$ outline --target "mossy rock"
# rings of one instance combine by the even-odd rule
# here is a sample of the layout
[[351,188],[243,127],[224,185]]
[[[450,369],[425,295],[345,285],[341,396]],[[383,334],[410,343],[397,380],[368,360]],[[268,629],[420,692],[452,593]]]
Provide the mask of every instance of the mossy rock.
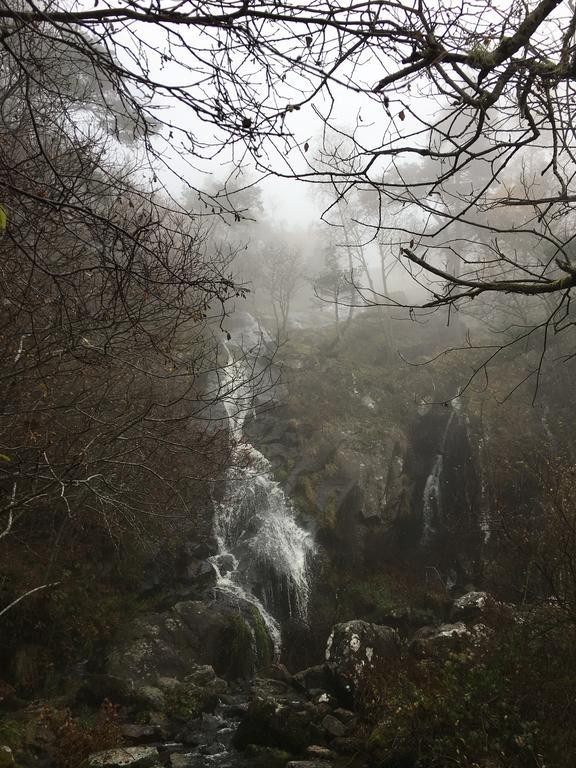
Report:
[[218,647],[214,661],[214,668],[217,674],[227,679],[237,679],[250,677],[256,666],[254,637],[251,628],[245,618],[239,614],[228,616],[225,626],[221,629]]
[[0,721],[0,745],[4,745],[10,748],[14,753],[24,748],[33,738],[34,725],[30,719],[26,720],[22,718],[2,718]]
[[166,714],[170,717],[184,722],[198,717],[204,712],[214,712],[219,702],[218,696],[214,693],[190,683],[181,683],[168,690],[165,692],[166,706]]
[[312,720],[309,712],[295,710],[289,707],[279,707],[277,701],[269,700],[257,700],[252,702],[234,737],[233,745],[241,751],[250,745],[257,745],[265,747],[272,747],[296,753],[303,753],[309,745],[322,743],[323,739],[319,725]]
[[264,747],[255,745],[251,745],[246,749],[246,753],[250,758],[252,768],[283,768],[294,756],[285,750],[270,747]]
[[254,633],[254,639],[256,646],[257,666],[260,670],[269,668],[273,661],[274,651],[273,644],[269,635],[262,616],[256,607],[252,607],[252,629]]

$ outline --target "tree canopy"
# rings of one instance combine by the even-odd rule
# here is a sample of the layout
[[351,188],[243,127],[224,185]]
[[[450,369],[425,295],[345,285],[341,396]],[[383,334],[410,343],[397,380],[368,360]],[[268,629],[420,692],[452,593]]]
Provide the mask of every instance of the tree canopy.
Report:
[[[55,99],[62,98],[63,78],[54,75],[43,51],[42,80],[29,67],[39,53],[29,50],[29,36],[75,71],[73,92],[66,95],[78,110],[87,100],[111,132],[141,140],[152,154],[168,162],[172,151],[197,159],[234,151],[238,163],[249,153],[261,172],[332,184],[342,198],[355,186],[373,192],[377,199],[376,216],[365,222],[368,237],[376,237],[386,222],[377,210],[392,204],[417,211],[396,238],[397,256],[430,289],[429,305],[454,304],[486,292],[560,295],[562,317],[576,276],[571,260],[574,159],[572,128],[573,92],[576,75],[575,11],[567,0],[425,4],[421,2],[335,2],[316,0],[305,5],[277,0],[254,2],[96,2],[91,9],[81,4],[19,2],[1,3],[2,47],[21,77]],[[342,137],[342,152],[325,152],[301,127],[304,113]],[[518,251],[508,243],[510,234],[523,236],[524,247]],[[79,120],[72,109],[67,119]]]

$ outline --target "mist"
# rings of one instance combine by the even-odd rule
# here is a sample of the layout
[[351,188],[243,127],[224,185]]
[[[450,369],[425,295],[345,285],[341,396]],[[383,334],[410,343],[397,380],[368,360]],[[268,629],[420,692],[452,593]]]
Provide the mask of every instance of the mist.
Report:
[[574,295],[576,11],[568,0],[421,3],[243,0],[40,2],[0,0],[0,334],[2,338],[0,432],[0,768],[572,768],[576,755],[576,552]]

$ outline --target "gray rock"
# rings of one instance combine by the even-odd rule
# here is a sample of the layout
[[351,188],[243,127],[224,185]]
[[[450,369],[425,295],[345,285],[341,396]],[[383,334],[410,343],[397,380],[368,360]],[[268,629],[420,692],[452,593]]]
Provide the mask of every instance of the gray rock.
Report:
[[324,664],[314,666],[303,670],[297,673],[293,677],[293,684],[309,693],[319,691],[330,693],[334,691],[334,675],[330,667]]
[[352,737],[337,737],[332,742],[332,747],[339,753],[349,755],[362,751],[365,746],[365,742],[360,739]]
[[122,726],[121,732],[123,737],[135,744],[140,745],[149,743],[161,740],[164,736],[162,728],[158,725],[148,725],[126,724]]
[[310,745],[306,750],[306,756],[313,759],[325,760],[330,761],[336,759],[336,753],[332,750],[326,747],[318,745]]
[[[139,617],[120,629],[113,640],[108,654],[106,670],[109,676],[134,682],[137,687],[156,685],[159,677],[181,680],[198,670],[199,665],[209,665],[218,673],[221,666],[221,674],[237,678],[239,670],[230,667],[230,655],[225,650],[228,644],[233,644],[232,629],[238,625],[237,613],[230,608],[222,608],[197,601],[185,601],[178,603],[166,612],[149,614]],[[256,662],[250,659],[242,659],[248,667]]]
[[338,718],[342,722],[346,724],[352,721],[356,721],[356,715],[351,711],[347,709],[342,708],[338,708],[333,711],[334,716]]
[[436,627],[424,627],[417,631],[410,643],[409,648],[414,655],[421,658],[432,657],[444,657],[453,652],[459,651],[473,644],[479,632],[469,629],[462,621],[451,624],[443,624]]
[[179,754],[172,754],[170,757],[170,762],[171,768],[187,768],[191,765],[191,761],[192,757],[190,754],[183,753]]
[[346,726],[342,722],[332,715],[327,714],[322,721],[322,726],[325,731],[331,736],[336,737],[341,737],[345,735],[346,731]]
[[298,760],[296,761],[291,761],[287,763],[286,768],[332,768],[332,764],[325,760]]
[[216,674],[212,666],[208,665],[199,665],[185,677],[185,682],[190,682],[197,686],[205,686],[207,685],[216,679]]
[[141,706],[158,711],[163,711],[166,705],[166,701],[164,693],[159,687],[148,685],[144,685],[135,689],[134,694],[134,700]]
[[284,682],[290,684],[293,682],[293,677],[284,664],[276,663],[272,664],[267,672],[270,678],[283,681]]
[[268,678],[254,678],[251,688],[251,693],[252,697],[263,699],[271,698],[279,702],[291,702],[304,701],[304,697],[299,694],[293,687],[283,680]]
[[470,624],[482,623],[494,627],[500,626],[504,622],[509,622],[513,621],[513,612],[510,607],[496,600],[493,596],[486,592],[480,591],[470,591],[454,601],[451,614],[451,620],[454,622],[462,622]]
[[234,570],[237,564],[235,559],[233,555],[229,554],[221,554],[214,558],[217,566],[221,574],[224,575],[229,572]]
[[217,715],[203,713],[201,717],[196,718],[190,721],[181,729],[177,735],[177,740],[189,745],[197,746],[200,745],[210,745],[217,740],[219,731],[225,726],[224,720]]
[[199,562],[193,562],[188,566],[186,575],[189,580],[193,582],[195,587],[202,589],[208,588],[215,585],[218,578],[218,574],[213,564],[207,560],[203,560]]
[[152,747],[139,747],[120,748],[97,753],[90,755],[87,761],[89,768],[124,768],[128,766],[131,768],[150,768],[157,765],[159,758],[157,749]]
[[211,744],[201,748],[200,750],[202,754],[209,755],[214,755],[221,754],[226,752],[226,747],[222,742],[216,741]]
[[352,692],[359,683],[376,668],[388,665],[399,658],[400,650],[400,640],[397,631],[389,627],[357,620],[336,625],[328,639],[325,654],[326,662],[330,665],[337,680],[346,689]]

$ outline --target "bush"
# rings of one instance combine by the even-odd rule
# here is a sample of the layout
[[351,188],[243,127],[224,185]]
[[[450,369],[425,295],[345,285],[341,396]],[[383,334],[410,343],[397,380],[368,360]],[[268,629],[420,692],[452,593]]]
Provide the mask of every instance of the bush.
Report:
[[364,691],[363,709],[368,721],[374,724],[369,740],[369,746],[383,766],[401,764],[398,760],[413,760],[407,764],[427,768],[495,766],[502,768],[524,768],[543,765],[565,768],[572,766],[576,747],[576,679],[574,630],[552,624],[540,614],[502,632],[484,647],[453,654],[442,664],[432,659],[414,660],[407,655],[395,669],[377,670],[373,677],[371,691]]
[[76,768],[92,753],[114,748],[121,743],[121,733],[118,721],[117,708],[109,700],[105,700],[92,722],[73,717],[69,710],[58,710],[47,707],[43,710],[40,719],[40,723],[49,741],[51,757],[56,768]]

